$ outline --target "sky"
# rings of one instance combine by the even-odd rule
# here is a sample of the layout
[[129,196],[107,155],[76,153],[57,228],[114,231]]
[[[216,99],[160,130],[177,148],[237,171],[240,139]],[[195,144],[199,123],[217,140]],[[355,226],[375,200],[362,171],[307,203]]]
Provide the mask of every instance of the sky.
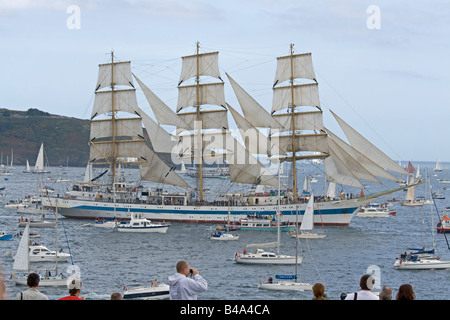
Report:
[[[412,1],[342,0],[249,0],[243,1],[179,0],[0,0],[0,108],[23,110],[34,108],[54,114],[89,119],[92,108],[99,64],[108,62],[112,51],[116,60],[131,61],[132,71],[168,105],[175,109],[177,98],[177,87],[181,66],[181,57],[195,53],[197,41],[202,52],[218,51],[222,78],[226,83],[226,101],[240,111],[238,102],[226,80],[225,72],[231,76],[264,107],[270,112],[272,100],[272,87],[276,66],[276,57],[288,55],[292,43],[295,53],[311,52],[318,83],[325,126],[336,133],[341,133],[328,110],[332,110],[395,161],[450,161],[450,89],[450,5],[447,0]],[[138,102],[152,117],[152,111],[139,91]]]

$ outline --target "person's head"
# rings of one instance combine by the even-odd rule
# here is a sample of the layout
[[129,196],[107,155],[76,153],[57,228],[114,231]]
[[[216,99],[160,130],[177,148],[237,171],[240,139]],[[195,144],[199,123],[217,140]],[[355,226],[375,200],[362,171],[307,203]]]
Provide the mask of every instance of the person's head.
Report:
[[362,276],[360,280],[360,288],[363,290],[372,290],[373,287],[375,283],[375,281],[372,275],[366,274]]
[[177,273],[184,274],[182,275],[188,276],[190,272],[190,270],[189,263],[183,260],[182,260],[177,263],[176,268]]
[[38,274],[36,273],[30,273],[27,278],[27,286],[31,288],[33,288],[38,287],[40,280],[40,278]]
[[122,295],[120,293],[116,292],[114,293],[112,293],[111,296],[110,300],[122,300]]
[[391,300],[392,298],[392,289],[390,287],[386,286],[384,286],[381,290],[379,295],[379,299],[382,300]]
[[399,287],[396,297],[396,300],[414,300],[415,298],[415,294],[413,289],[411,285],[409,284],[404,284]]
[[324,293],[325,291],[325,287],[320,283],[315,283],[312,288],[313,294],[317,299],[323,299]]
[[69,280],[68,285],[67,285],[69,289],[69,295],[73,296],[77,296],[80,294],[81,290],[81,281],[77,279],[71,279],[73,280]]

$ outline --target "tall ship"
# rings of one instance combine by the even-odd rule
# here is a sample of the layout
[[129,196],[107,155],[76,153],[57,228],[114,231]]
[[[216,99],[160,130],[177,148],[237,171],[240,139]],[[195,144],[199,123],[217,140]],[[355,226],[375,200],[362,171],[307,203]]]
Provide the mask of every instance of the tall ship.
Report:
[[[327,182],[332,186],[341,185],[363,188],[363,180],[378,183],[385,179],[401,182],[393,173],[407,175],[405,170],[374,146],[333,112],[349,143],[340,138],[324,126],[316,79],[310,53],[294,54],[293,44],[288,55],[277,58],[277,67],[273,88],[273,101],[271,113],[267,111],[228,74],[226,76],[237,98],[242,114],[226,102],[224,83],[219,70],[219,52],[201,53],[198,42],[195,54],[182,57],[182,65],[178,88],[178,101],[175,111],[167,105],[131,71],[131,61],[115,61],[111,52],[111,62],[100,65],[91,119],[89,167],[94,166],[100,174],[73,185],[72,190],[62,197],[43,197],[44,206],[58,206],[59,213],[68,218],[94,219],[99,218],[130,219],[133,212],[153,221],[204,223],[236,222],[250,216],[262,217],[279,215],[285,223],[301,223],[307,204],[306,198],[299,194],[297,172],[302,163],[313,159],[322,163]],[[315,199],[314,224],[347,226],[359,208],[379,196],[403,189],[399,188],[370,196],[349,198],[345,195],[324,195]],[[216,166],[226,166],[229,183],[249,186],[249,192],[236,191],[212,196],[205,194],[204,176],[208,166]],[[271,162],[279,165],[289,163],[291,170],[286,184],[257,159],[260,154],[265,154]],[[192,162],[196,169],[195,183],[178,173],[175,165]],[[137,105],[136,84],[138,84],[153,112],[156,122]],[[140,178],[136,181],[125,181],[120,168],[126,165],[139,166]],[[237,130],[231,130],[228,121],[229,112],[237,126]],[[262,186],[272,188],[273,192],[251,192]],[[155,182],[158,187],[142,187],[142,182]],[[170,134],[162,126],[176,127]]]

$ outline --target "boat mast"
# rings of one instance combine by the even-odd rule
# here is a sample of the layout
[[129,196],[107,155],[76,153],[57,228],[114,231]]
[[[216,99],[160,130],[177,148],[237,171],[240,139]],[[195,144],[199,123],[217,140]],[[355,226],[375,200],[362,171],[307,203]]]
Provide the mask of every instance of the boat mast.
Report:
[[[202,166],[203,158],[202,154],[203,148],[202,136],[201,129],[202,131],[202,126],[197,127],[197,146],[199,154],[197,159],[198,163],[198,176],[199,198],[200,202],[204,201],[203,200],[203,185]],[[200,77],[199,72],[200,74],[199,67],[199,42],[197,42],[196,45],[197,72],[196,77],[196,83],[197,111],[196,109],[197,115],[197,126],[201,123],[200,100]]]
[[293,193],[293,203],[297,203],[298,199],[297,198],[297,186],[296,163],[296,152],[295,129],[295,117],[294,84],[294,76],[293,47],[293,43],[290,46],[290,51],[291,73],[291,80],[290,78],[291,86],[291,120],[292,142],[292,161]]
[[114,95],[114,59],[113,50],[111,53],[111,106],[112,116],[111,120],[112,132],[112,166],[113,186],[113,190],[115,190],[116,174],[116,152],[115,141],[116,143],[115,136],[115,116]]

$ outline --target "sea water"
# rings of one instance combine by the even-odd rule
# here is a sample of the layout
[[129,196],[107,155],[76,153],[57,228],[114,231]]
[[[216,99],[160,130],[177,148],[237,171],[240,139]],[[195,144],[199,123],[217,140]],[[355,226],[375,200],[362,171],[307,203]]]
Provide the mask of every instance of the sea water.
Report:
[[[277,233],[264,231],[239,231],[239,241],[213,241],[208,238],[216,224],[200,224],[172,223],[166,234],[153,233],[141,234],[120,232],[93,227],[90,220],[58,218],[58,249],[72,253],[73,261],[58,264],[58,272],[68,275],[73,270],[79,272],[83,284],[82,295],[87,299],[107,300],[114,291],[122,293],[123,287],[132,287],[151,284],[155,279],[160,283],[168,283],[167,277],[175,272],[175,265],[180,260],[186,260],[208,281],[208,290],[197,297],[206,300],[291,300],[295,299],[309,300],[313,297],[311,291],[299,292],[267,291],[258,288],[258,283],[278,274],[298,274],[298,281],[314,284],[319,281],[325,285],[327,295],[332,299],[340,299],[341,293],[358,291],[360,277],[366,273],[373,273],[377,280],[374,291],[379,291],[383,285],[390,286],[394,291],[394,298],[400,284],[411,283],[419,300],[450,300],[450,292],[447,287],[450,277],[450,270],[423,270],[411,271],[394,269],[393,264],[398,254],[410,247],[432,246],[432,232],[438,220],[434,204],[420,207],[405,207],[396,202],[391,208],[397,211],[396,215],[385,218],[365,218],[355,216],[348,227],[317,226],[317,231],[326,233],[325,239],[300,239],[298,243],[287,233],[281,233],[280,253],[294,255],[297,249],[303,260],[296,270],[295,266],[257,265],[246,265],[236,264],[233,259],[235,252],[241,252],[247,244],[277,241]],[[5,187],[0,205],[1,230],[14,234],[22,229],[17,226],[20,215],[14,210],[5,209],[4,205],[11,200],[23,199],[26,195],[37,194],[37,175],[23,173],[18,167],[11,176],[0,176],[0,187]],[[6,286],[8,299],[15,299],[15,294],[25,287],[15,285],[11,279],[13,260],[20,238],[16,237],[9,241],[0,241],[0,262]],[[434,192],[439,191],[447,199],[435,199],[440,218],[450,203],[446,184],[439,183],[437,179],[446,179],[450,171],[432,172],[434,164],[422,162],[420,166],[422,175],[427,171]],[[51,168],[45,182],[61,195],[70,188],[70,183],[57,183],[58,176],[73,181],[81,181],[85,168],[72,168],[66,173],[60,168]],[[301,174],[315,176],[318,182],[312,184],[316,194],[326,191],[323,174],[317,166],[304,165]],[[32,229],[42,236],[34,239],[51,249],[55,250],[55,229]],[[207,179],[205,183],[213,194],[232,190],[228,180]],[[437,250],[443,260],[450,260],[450,253],[443,234],[434,234]],[[68,294],[67,287],[40,287],[40,291],[48,295],[50,299],[57,299]],[[402,190],[373,201],[380,203],[393,198],[402,199],[406,193]],[[430,194],[425,184],[416,187],[416,197]],[[370,185],[365,190],[366,195],[383,189],[380,185]],[[125,174],[130,178],[136,178],[136,169],[125,169]],[[388,188],[392,189],[400,186],[395,182],[388,182]],[[53,268],[53,264],[42,263],[41,268]],[[244,190],[244,185],[235,187]],[[46,219],[53,219],[47,214]]]

